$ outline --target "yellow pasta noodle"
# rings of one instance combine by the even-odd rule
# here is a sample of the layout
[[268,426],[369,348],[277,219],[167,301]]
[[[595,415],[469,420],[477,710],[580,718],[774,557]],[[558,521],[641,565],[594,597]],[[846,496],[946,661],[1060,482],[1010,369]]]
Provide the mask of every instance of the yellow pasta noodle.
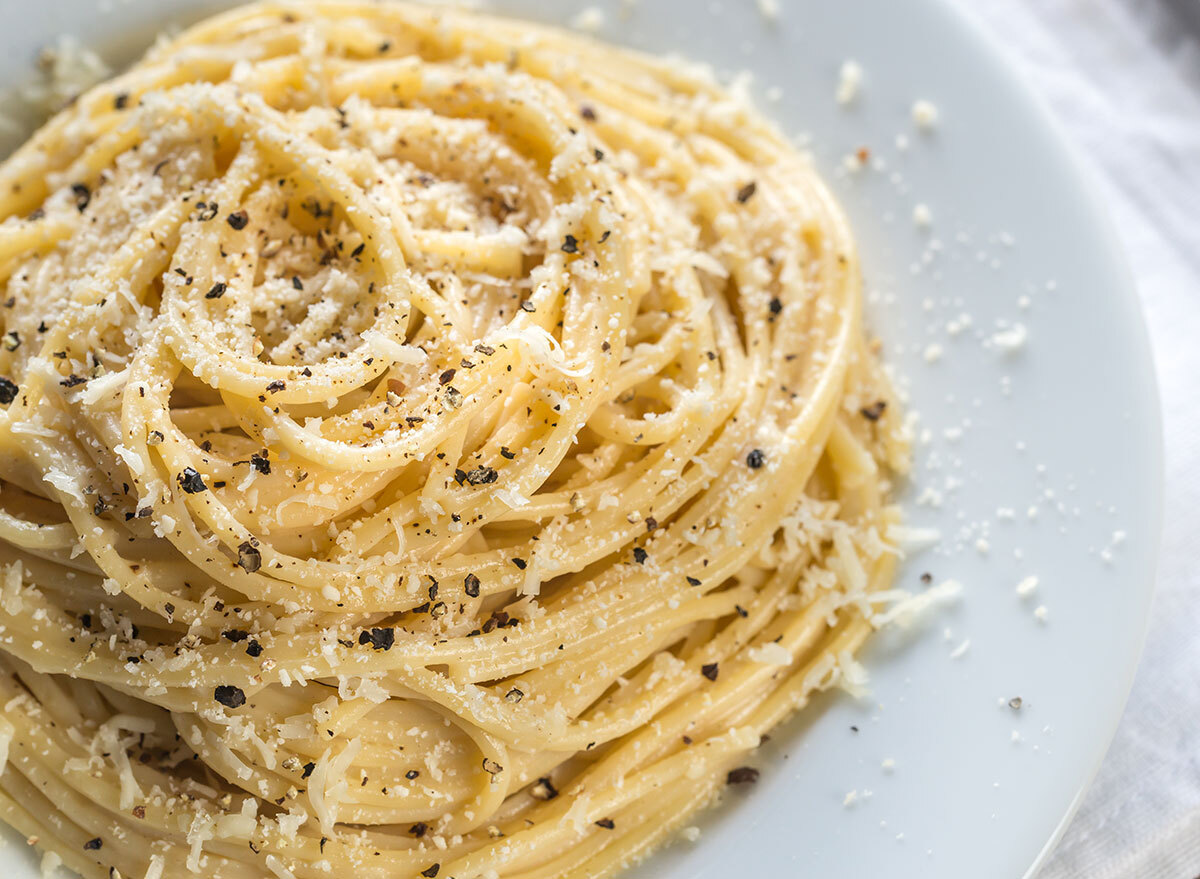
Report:
[[652,59],[548,28],[472,13],[386,2],[249,5],[199,24],[64,109],[0,167],[0,701],[0,817],[87,877],[609,877],[651,850],[730,783],[754,780],[753,752],[765,732],[847,673],[893,571],[891,481],[907,467],[904,419],[862,328],[859,266],[847,220],[808,162],[764,117],[699,68]]

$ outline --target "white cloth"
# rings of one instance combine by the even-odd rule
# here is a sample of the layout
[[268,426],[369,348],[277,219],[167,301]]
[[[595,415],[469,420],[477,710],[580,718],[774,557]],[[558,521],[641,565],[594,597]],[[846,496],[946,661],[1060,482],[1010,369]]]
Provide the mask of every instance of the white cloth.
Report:
[[1151,631],[1132,694],[1114,743],[1078,814],[1037,879],[1193,879],[1200,876],[1200,0],[958,0],[963,9],[996,38],[1032,88],[1043,98],[1085,163],[1090,165],[1116,220],[1138,283],[1155,351],[1166,432],[1166,495],[1165,528]]

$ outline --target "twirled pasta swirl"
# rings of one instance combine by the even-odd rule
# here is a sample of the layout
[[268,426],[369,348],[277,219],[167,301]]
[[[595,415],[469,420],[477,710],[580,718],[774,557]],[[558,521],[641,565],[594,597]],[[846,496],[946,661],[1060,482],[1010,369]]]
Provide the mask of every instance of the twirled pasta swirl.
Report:
[[359,877],[607,876],[642,854],[716,793],[764,732],[841,674],[870,627],[871,592],[890,581],[888,475],[906,465],[903,420],[861,331],[858,265],[845,218],[806,160],[759,115],[704,74],[524,23],[397,4],[250,5],[196,26],[56,116],[0,170],[0,278],[6,286],[0,356],[0,560],[7,566],[0,603],[6,769],[0,779],[0,814],[86,876]]

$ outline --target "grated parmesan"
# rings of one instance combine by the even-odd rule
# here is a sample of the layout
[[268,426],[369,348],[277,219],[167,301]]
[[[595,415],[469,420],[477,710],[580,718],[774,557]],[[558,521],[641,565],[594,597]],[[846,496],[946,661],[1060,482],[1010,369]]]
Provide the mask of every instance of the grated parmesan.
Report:
[[839,73],[839,79],[835,96],[838,104],[846,106],[854,102],[858,96],[863,78],[864,72],[858,62],[848,58],[841,66]]

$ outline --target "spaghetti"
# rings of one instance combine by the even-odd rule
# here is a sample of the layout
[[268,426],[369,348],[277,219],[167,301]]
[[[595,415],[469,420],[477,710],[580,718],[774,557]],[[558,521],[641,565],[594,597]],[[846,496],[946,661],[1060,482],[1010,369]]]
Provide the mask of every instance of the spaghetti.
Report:
[[0,816],[86,877],[591,877],[612,875],[656,845],[729,783],[755,778],[746,761],[762,735],[824,687],[858,682],[854,659],[894,568],[889,475],[906,469],[904,421],[860,325],[860,278],[847,221],[808,163],[764,118],[705,74],[527,23],[399,4],[316,2],[249,6],[201,23],[58,114],[0,168],[0,401],[0,745]]

